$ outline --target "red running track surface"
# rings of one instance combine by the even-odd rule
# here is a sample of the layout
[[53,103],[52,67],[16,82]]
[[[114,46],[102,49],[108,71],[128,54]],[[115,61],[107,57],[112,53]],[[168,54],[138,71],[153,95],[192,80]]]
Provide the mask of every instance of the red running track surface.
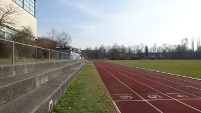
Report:
[[201,113],[201,81],[197,80],[190,79],[185,77],[181,77],[165,73],[153,71],[132,67],[112,63],[100,61],[94,61],[94,64],[98,72],[108,91],[119,112],[124,113]]

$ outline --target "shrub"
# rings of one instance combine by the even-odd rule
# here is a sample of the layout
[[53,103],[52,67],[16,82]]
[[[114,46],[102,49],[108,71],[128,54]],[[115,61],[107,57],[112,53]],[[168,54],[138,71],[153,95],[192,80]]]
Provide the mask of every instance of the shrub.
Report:
[[0,58],[10,58],[11,54],[11,49],[12,51],[11,47],[12,48],[9,42],[7,42],[0,40]]

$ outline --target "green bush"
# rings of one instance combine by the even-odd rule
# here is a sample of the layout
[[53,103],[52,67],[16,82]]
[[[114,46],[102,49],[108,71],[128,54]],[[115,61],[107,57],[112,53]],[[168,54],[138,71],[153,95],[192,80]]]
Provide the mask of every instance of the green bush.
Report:
[[0,40],[0,58],[10,58],[11,54],[11,49],[12,51],[11,47],[12,48],[9,42],[6,42],[2,40]]

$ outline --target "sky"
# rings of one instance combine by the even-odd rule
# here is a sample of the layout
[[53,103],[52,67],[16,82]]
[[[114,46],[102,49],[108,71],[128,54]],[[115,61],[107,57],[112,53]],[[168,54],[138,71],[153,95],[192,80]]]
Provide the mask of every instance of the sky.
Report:
[[69,33],[72,37],[72,41],[70,45],[76,48],[85,49],[88,47],[92,48],[101,46],[102,44],[106,46],[115,44],[129,46],[138,45],[142,43],[146,45],[151,46],[155,43],[159,46],[163,44],[163,43],[167,43],[172,45],[181,43],[181,39],[186,38],[190,39],[194,38],[195,42],[197,38],[201,36],[201,0],[37,0],[37,9],[36,16],[38,24],[38,37],[48,36],[47,32],[54,28],[59,32],[65,31]]

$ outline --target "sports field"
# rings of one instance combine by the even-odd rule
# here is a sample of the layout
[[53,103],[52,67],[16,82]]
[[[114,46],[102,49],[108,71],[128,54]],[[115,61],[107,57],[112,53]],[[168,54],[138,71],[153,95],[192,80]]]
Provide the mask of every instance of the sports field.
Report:
[[114,60],[110,62],[112,62],[126,65],[138,67],[149,69],[161,71],[176,74],[197,78],[201,78],[201,60]]

